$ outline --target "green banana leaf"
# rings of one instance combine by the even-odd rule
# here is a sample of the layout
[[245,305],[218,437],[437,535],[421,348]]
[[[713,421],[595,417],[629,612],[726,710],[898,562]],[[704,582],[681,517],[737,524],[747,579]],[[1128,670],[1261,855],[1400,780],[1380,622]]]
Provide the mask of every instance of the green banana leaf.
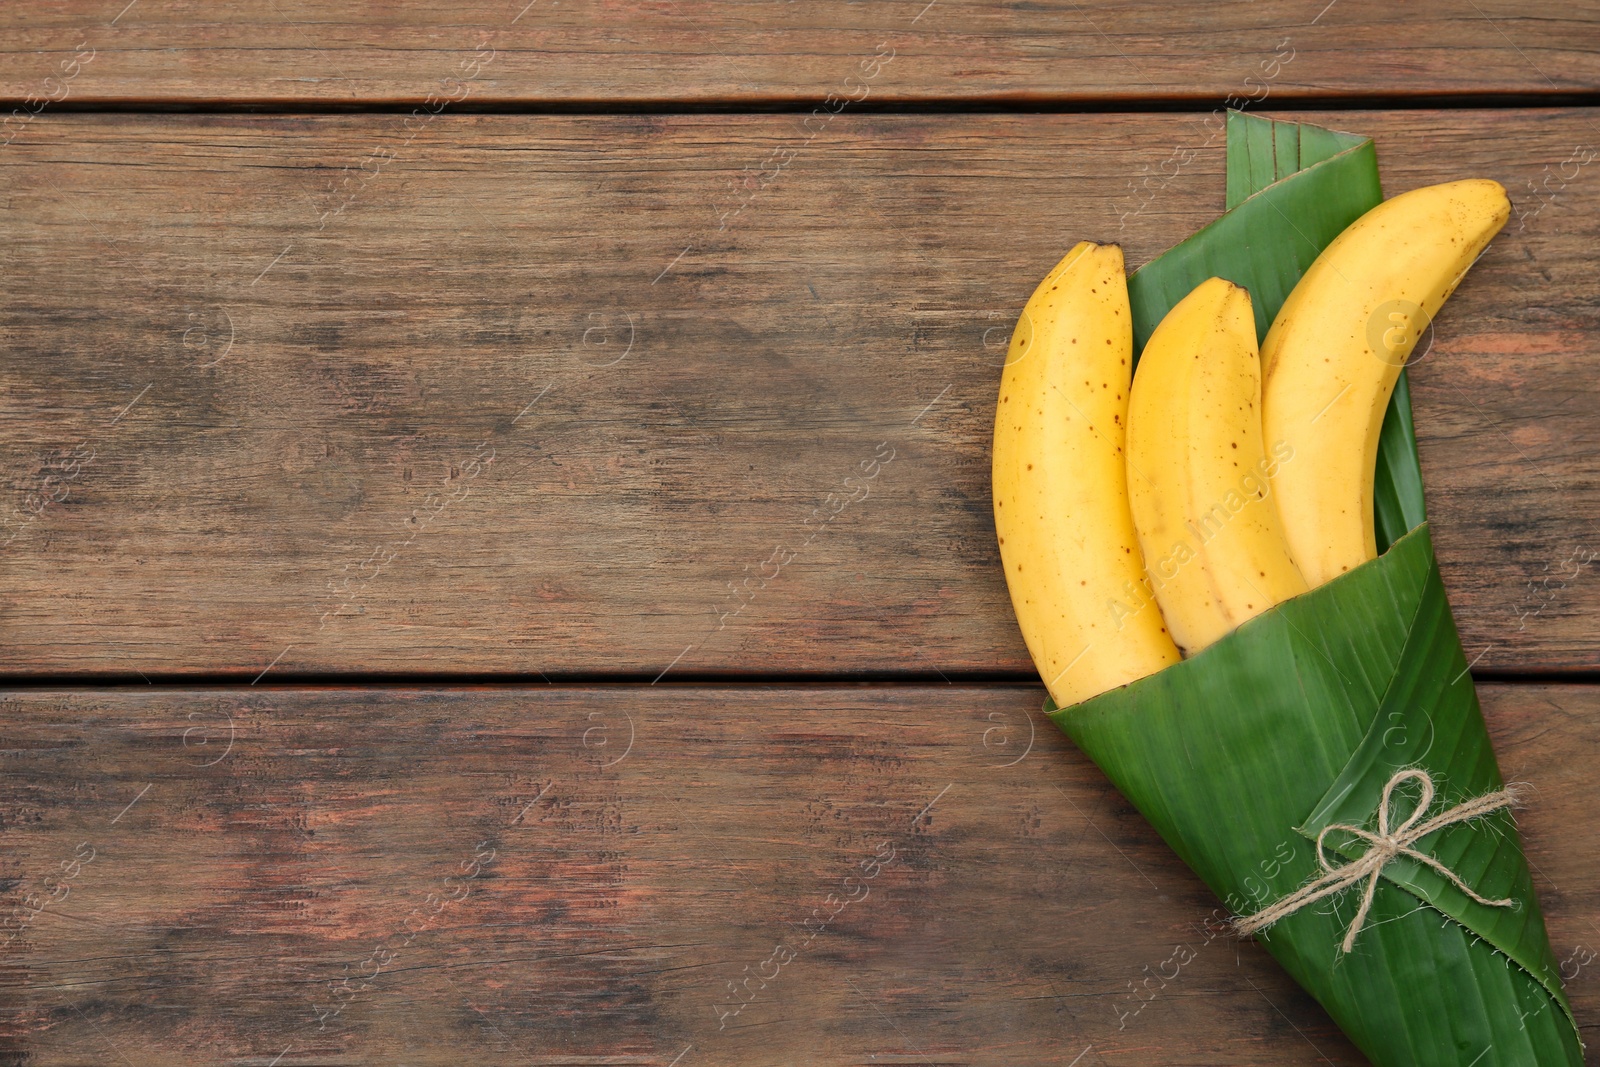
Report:
[[[1335,823],[1373,828],[1385,784],[1400,768],[1426,769],[1440,791],[1429,815],[1503,786],[1439,574],[1425,516],[1409,400],[1402,378],[1382,431],[1375,505],[1381,557],[1257,617],[1193,657],[1137,682],[1063,710],[1047,700],[1045,710],[1145,816],[1181,858],[1238,914],[1252,914],[1321,874],[1315,843],[1321,829]],[[1479,904],[1429,866],[1401,857],[1384,867],[1369,915],[1348,955],[1339,948],[1358,905],[1359,887],[1308,906],[1255,936],[1379,1067],[1514,1067],[1583,1064],[1582,1050],[1512,815],[1502,811],[1435,831],[1416,844],[1488,899],[1512,898],[1512,909]],[[1228,213],[1131,276],[1136,351],[1172,304],[1215,274],[1250,288],[1262,333],[1303,271],[1334,236],[1381,199],[1374,148],[1369,139],[1234,113],[1228,121]],[[1358,858],[1365,847],[1338,831],[1329,837],[1330,860]],[[1391,810],[1401,818],[1417,803],[1401,789]]]
[[[1256,912],[1319,875],[1314,843],[1321,828],[1334,822],[1370,826],[1385,783],[1398,768],[1422,767],[1439,786],[1439,809],[1503,787],[1438,572],[1426,523],[1375,560],[1257,617],[1198,654],[1147,678],[1064,710],[1047,703],[1047,714],[1098,764],[1179,855],[1236,914]],[[1513,897],[1515,910],[1478,905],[1428,867],[1400,857],[1385,868],[1369,916],[1349,955],[1338,949],[1356,909],[1358,888],[1301,910],[1256,936],[1371,1060],[1382,1067],[1511,1067],[1583,1064],[1582,1051],[1513,821],[1505,811],[1437,831],[1417,844],[1489,899]]]

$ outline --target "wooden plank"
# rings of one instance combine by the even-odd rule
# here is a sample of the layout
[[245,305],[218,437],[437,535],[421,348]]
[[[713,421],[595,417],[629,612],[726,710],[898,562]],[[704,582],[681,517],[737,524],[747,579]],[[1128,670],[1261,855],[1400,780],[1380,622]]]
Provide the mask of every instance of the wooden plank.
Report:
[[[1512,0],[1440,0],[1412,5],[1366,0],[1269,0],[1230,4],[1048,0],[1022,5],[986,0],[913,0],[868,4],[839,0],[786,4],[755,0],[643,0],[605,5],[473,0],[443,8],[418,1],[332,7],[307,0],[258,0],[222,6],[189,3],[61,0],[0,9],[0,95],[28,110],[58,102],[144,106],[194,102],[284,105],[362,101],[421,105],[432,94],[451,104],[591,104],[820,102],[830,93],[876,101],[977,100],[1060,104],[1117,100],[1248,101],[1382,95],[1581,92],[1600,88],[1600,59],[1590,47],[1600,9],[1594,0],[1546,6],[1536,13]],[[860,67],[864,58],[893,55],[885,67]]]
[[[1129,178],[1204,138],[1199,116],[893,116],[842,114],[809,144],[798,116],[440,117],[408,134],[403,116],[63,116],[1,153],[0,465],[9,486],[0,553],[0,669],[14,673],[176,674],[275,671],[598,672],[1030,670],[999,571],[987,496],[992,404],[1009,326],[1035,282],[1077,238],[1120,239],[1139,264],[1213,217],[1223,205],[1220,139],[1163,183],[1130,192]],[[1390,191],[1474,173],[1501,178],[1519,211],[1447,308],[1414,377],[1422,450],[1441,560],[1469,653],[1480,669],[1553,670],[1600,667],[1589,621],[1600,608],[1593,568],[1600,434],[1591,253],[1600,232],[1591,111],[1340,113],[1335,124],[1376,134]],[[730,175],[778,159],[767,188],[730,192]]]
[[[546,1064],[1017,1063],[1282,1065],[1363,1062],[1261,949],[1206,931],[1218,904],[1086,760],[1037,713],[1043,692],[1030,688],[696,688],[661,687],[354,690],[270,688],[11,691],[3,695],[0,856],[9,917],[0,985],[8,1063],[243,1063],[492,1062]],[[1535,787],[1520,821],[1580,1024],[1600,1020],[1600,988],[1591,972],[1600,910],[1600,841],[1589,811],[1591,769],[1600,754],[1600,694],[1590,687],[1486,686],[1486,707],[1506,775]],[[1196,957],[1142,1008],[1129,992],[1180,945]]]

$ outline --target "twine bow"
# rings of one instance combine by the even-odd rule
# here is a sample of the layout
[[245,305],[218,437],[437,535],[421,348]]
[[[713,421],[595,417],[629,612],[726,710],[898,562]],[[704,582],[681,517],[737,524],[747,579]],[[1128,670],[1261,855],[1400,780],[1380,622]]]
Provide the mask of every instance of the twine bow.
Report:
[[[1341,944],[1341,953],[1350,951],[1368,916],[1381,873],[1388,863],[1401,854],[1427,865],[1445,877],[1475,902],[1492,907],[1508,907],[1516,903],[1511,899],[1490,900],[1480,895],[1440,861],[1411,847],[1416,841],[1443,827],[1463,822],[1512,806],[1516,798],[1512,789],[1506,788],[1464,802],[1422,821],[1436,791],[1428,772],[1416,768],[1398,771],[1385,785],[1377,812],[1378,832],[1347,824],[1331,824],[1322,829],[1316,840],[1318,860],[1325,873],[1279,901],[1254,914],[1234,921],[1240,936],[1248,936],[1311,904],[1365,880],[1361,904]],[[1366,840],[1370,845],[1362,857],[1334,867],[1323,848],[1326,836],[1337,829]],[[1413,779],[1421,783],[1421,795],[1413,812],[1391,831],[1390,824],[1391,797],[1398,784]]]

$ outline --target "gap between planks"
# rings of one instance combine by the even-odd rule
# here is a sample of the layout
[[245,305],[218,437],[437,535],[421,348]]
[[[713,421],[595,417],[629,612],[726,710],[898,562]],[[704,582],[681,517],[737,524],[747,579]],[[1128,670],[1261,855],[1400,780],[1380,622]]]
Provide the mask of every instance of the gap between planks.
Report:
[[[1207,95],[1142,96],[1091,98],[1017,93],[1013,95],[864,100],[851,106],[852,113],[905,115],[944,114],[1158,114],[1223,109],[1226,98]],[[1252,113],[1438,110],[1518,110],[1600,107],[1600,91],[1551,91],[1539,92],[1363,94],[1280,93],[1249,106]],[[449,108],[451,114],[622,116],[638,114],[805,114],[819,106],[813,95],[699,100],[650,97],[620,100],[465,100]],[[286,116],[330,114],[408,114],[420,105],[418,100],[397,97],[324,100],[264,97],[252,100],[195,99],[176,102],[153,99],[64,101],[51,105],[51,112],[83,114],[188,114]],[[22,98],[0,97],[0,110],[24,106]]]

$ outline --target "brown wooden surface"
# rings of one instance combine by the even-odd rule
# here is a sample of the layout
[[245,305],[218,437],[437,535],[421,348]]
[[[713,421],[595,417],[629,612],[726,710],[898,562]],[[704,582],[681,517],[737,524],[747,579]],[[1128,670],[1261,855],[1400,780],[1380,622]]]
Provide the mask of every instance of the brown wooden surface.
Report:
[[[30,96],[87,104],[421,102],[431,92],[469,102],[640,103],[818,101],[840,88],[862,59],[886,44],[897,58],[868,84],[871,100],[1080,101],[1286,97],[1570,92],[1600,89],[1595,0],[1531,5],[1510,0],[1443,0],[1401,4],[1372,0],[1257,0],[1222,4],[1053,0],[1024,4],[930,0],[861,3],[844,0],[655,0],[607,4],[477,0],[444,6],[414,0],[378,5],[330,5],[301,0],[259,0],[221,5],[188,0],[74,0],[6,5],[0,11],[0,95],[18,103]],[[481,44],[493,50],[488,64],[460,67]],[[466,71],[468,81],[440,85]]]
[[[302,117],[59,115],[1,153],[0,450],[9,489],[0,559],[0,672],[114,676],[327,671],[523,672],[798,671],[1030,671],[998,568],[990,514],[988,456],[993,397],[1009,326],[1036,279],[1078,238],[1120,239],[1139,264],[1216,215],[1222,199],[1220,139],[1163,186],[1129,193],[1128,177],[1203,139],[1197,115],[857,115],[835,116],[765,189],[741,200],[729,178],[803,139],[801,116],[542,117],[442,115],[407,135],[400,115]],[[1465,174],[1500,178],[1518,212],[1451,302],[1414,374],[1419,435],[1439,554],[1468,654],[1481,670],[1593,670],[1600,430],[1593,250],[1600,235],[1600,184],[1574,148],[1596,143],[1589,110],[1346,113],[1322,120],[1375,135],[1389,192]]]
[[[1162,1065],[1361,1063],[1327,1020],[1258,947],[1204,934],[1217,901],[1038,711],[1043,691],[1025,687],[674,687],[330,690],[293,688],[38,690],[4,693],[5,753],[0,759],[0,862],[10,943],[0,981],[5,1062],[30,1064],[333,1063],[680,1064],[880,1063]],[[1519,820],[1579,1021],[1591,1036],[1600,1017],[1592,949],[1600,948],[1600,841],[1589,813],[1593,768],[1600,755],[1600,696],[1590,686],[1488,686],[1482,694],[1504,772],[1535,787]],[[728,984],[757,973],[781,943],[798,953],[719,1030]],[[1185,943],[1197,958],[1135,1016],[1128,990]],[[814,935],[803,923],[835,893],[859,898]],[[863,860],[892,854],[862,891]],[[451,878],[488,851],[476,877]],[[21,901],[59,895],[35,915]]]
[[[1423,464],[1444,578],[1476,670],[1574,675],[1598,670],[1600,386],[1594,384],[1600,114],[1570,107],[1600,90],[1596,1],[1532,8],[1505,0],[1170,3],[760,0],[339,5],[55,0],[0,7],[0,362],[0,676],[27,684],[0,692],[0,1065],[653,1064],[1358,1065],[1362,1059],[1262,950],[1217,936],[1218,903],[1048,720],[1017,634],[996,560],[988,497],[989,418],[1008,330],[1035,280],[1078,238],[1119,240],[1142,263],[1222,210],[1221,105],[1562,104],[1524,109],[1306,112],[1311,121],[1376,135],[1387,192],[1475,173],[1507,184],[1515,216],[1453,300],[1413,373]],[[1526,682],[1481,686],[1502,769],[1534,790],[1519,821],[1577,1018],[1591,1039],[1600,1020],[1600,839],[1588,809],[1600,738],[1600,689]],[[1133,990],[1182,944],[1197,956],[1139,1012]],[[802,684],[812,672],[871,672],[887,685]],[[47,689],[45,678],[186,683]],[[376,674],[419,672],[449,684],[374,684]],[[985,685],[921,685],[956,672],[991,672]],[[1017,107],[1104,110],[1099,114],[980,114]],[[633,684],[521,686],[541,675]],[[682,114],[707,105],[791,113]],[[612,115],[470,114],[591,109]],[[723,673],[741,685],[673,684]]]

